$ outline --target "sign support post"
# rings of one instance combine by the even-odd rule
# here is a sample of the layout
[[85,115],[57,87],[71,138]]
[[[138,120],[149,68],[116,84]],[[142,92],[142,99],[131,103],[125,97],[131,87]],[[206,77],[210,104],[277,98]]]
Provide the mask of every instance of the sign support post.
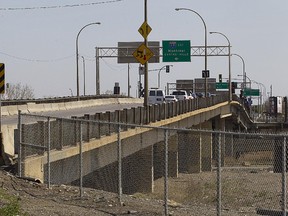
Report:
[[5,65],[4,63],[0,63],[0,95],[1,93],[0,98],[0,133],[2,133],[2,111],[1,113],[2,106],[1,95],[5,93]]
[[[149,89],[148,80],[148,63],[146,60],[145,64],[144,85],[144,92],[145,90],[144,97],[144,106],[147,107],[148,105],[148,87]],[[147,0],[144,0],[144,22],[148,23],[147,22]],[[147,48],[148,45],[148,38],[147,40],[148,34],[145,38],[144,36],[144,43]],[[147,114],[148,116],[148,112],[147,110]],[[146,53],[143,54],[146,55]],[[148,111],[148,108],[147,109]]]

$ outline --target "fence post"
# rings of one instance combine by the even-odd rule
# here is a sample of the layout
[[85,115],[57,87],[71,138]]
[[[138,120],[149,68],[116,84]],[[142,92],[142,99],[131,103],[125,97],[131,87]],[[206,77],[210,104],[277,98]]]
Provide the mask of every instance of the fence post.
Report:
[[83,146],[82,131],[82,121],[80,121],[80,126],[79,130],[80,129],[79,133],[80,137],[79,136],[80,140],[79,150],[80,156],[79,154],[80,162],[80,172],[79,170],[80,178],[80,197],[83,197]]
[[21,124],[22,126],[21,117],[21,110],[18,110],[18,128],[19,138],[18,153],[18,173],[19,177],[22,177],[22,145],[21,147],[22,143],[22,128]]
[[164,184],[164,200],[165,212],[165,216],[168,216],[169,215],[168,210],[168,131],[166,128],[164,131],[164,136],[165,152],[165,175],[164,179],[165,177]]
[[[51,140],[51,134],[50,121],[50,117],[48,117],[48,136],[47,151],[47,163],[48,171],[47,175],[48,179],[48,187],[50,190],[51,184],[51,173],[50,160],[50,156]],[[45,134],[45,131],[44,132]]]
[[62,118],[58,121],[59,127],[59,137],[60,139],[59,146],[56,146],[56,149],[59,150],[63,150],[64,136],[64,131],[63,126],[64,128],[63,124],[63,120]]
[[221,216],[221,189],[222,191],[221,184],[221,133],[219,133],[218,136],[218,146],[217,169],[217,216]]
[[283,137],[283,141],[282,156],[282,210],[283,216],[286,216],[286,204],[287,200],[286,193],[286,174],[287,166],[286,161],[287,163],[286,156],[286,137]]
[[[121,125],[118,123],[117,138],[118,155],[118,199],[121,205],[122,205],[122,148],[120,135],[121,129]],[[120,120],[120,116],[117,118],[119,118],[118,122],[119,122]]]
[[95,137],[96,139],[100,139],[101,137],[101,126],[99,120],[100,122],[100,113],[96,113],[95,115],[96,127],[95,135],[96,133]]
[[[87,125],[86,133],[87,137],[86,141],[89,142],[90,141],[91,133],[91,124],[89,120],[90,120],[90,114],[84,114],[84,119],[88,120],[89,121],[84,123]],[[82,124],[81,125],[82,127]]]

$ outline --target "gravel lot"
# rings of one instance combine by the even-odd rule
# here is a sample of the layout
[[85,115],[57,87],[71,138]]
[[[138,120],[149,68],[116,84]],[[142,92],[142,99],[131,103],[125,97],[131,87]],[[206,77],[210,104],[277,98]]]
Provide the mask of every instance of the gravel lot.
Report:
[[[7,171],[0,170],[0,208],[4,208],[13,202],[17,203],[20,208],[21,215],[47,215],[51,216],[68,215],[88,215],[164,215],[163,198],[163,179],[158,179],[155,183],[155,192],[152,194],[144,194],[124,195],[122,200],[124,205],[120,205],[117,194],[86,188],[84,190],[84,194],[83,198],[79,198],[79,188],[65,185],[55,186],[48,190],[45,185],[17,178]],[[270,169],[248,168],[239,168],[231,170],[223,170],[222,175],[222,215],[227,216],[255,216],[257,208],[280,209],[281,189],[281,174],[275,174]],[[180,174],[178,178],[169,179],[169,215],[195,216],[204,215],[211,216],[216,215],[217,198],[216,194],[216,171],[197,174]],[[16,215],[14,214],[5,214],[8,215]]]

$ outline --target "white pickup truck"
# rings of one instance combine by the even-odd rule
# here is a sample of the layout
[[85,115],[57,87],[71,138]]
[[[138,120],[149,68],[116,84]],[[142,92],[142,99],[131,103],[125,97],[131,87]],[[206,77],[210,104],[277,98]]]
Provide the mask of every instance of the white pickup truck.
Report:
[[172,92],[172,95],[175,95],[179,102],[179,100],[193,99],[193,98],[190,94],[189,96],[185,90],[176,90]]

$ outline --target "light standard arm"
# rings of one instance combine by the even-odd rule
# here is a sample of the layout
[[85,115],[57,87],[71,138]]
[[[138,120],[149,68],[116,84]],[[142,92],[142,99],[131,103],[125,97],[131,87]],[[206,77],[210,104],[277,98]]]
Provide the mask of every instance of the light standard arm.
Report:
[[210,32],[210,34],[216,33],[214,34],[219,34],[225,37],[228,42],[228,54],[229,58],[228,62],[229,61],[228,65],[229,69],[229,79],[228,77],[229,81],[229,101],[232,101],[232,91],[231,76],[231,47],[230,42],[227,36],[220,32]]
[[[205,43],[204,41],[205,45],[205,71],[208,71],[207,70],[207,29],[206,24],[204,20],[201,15],[197,12],[191,9],[185,8],[177,8],[175,9],[176,11],[185,10],[190,11],[194,13],[199,16],[203,23],[205,32]],[[206,72],[205,73],[205,96],[207,96],[207,91],[208,87],[207,80]]]
[[240,55],[236,54],[231,54],[231,57],[233,55],[237,56],[242,60],[243,70],[243,88],[242,86],[243,90],[246,88],[246,76],[245,65],[245,61],[244,60]]
[[87,27],[88,26],[96,24],[98,25],[102,23],[98,22],[94,22],[96,23],[90,23],[82,27],[78,33],[76,39],[76,72],[77,88],[77,100],[80,100],[79,89],[79,67],[78,60],[79,56],[78,51],[78,42],[79,36],[83,29]]

